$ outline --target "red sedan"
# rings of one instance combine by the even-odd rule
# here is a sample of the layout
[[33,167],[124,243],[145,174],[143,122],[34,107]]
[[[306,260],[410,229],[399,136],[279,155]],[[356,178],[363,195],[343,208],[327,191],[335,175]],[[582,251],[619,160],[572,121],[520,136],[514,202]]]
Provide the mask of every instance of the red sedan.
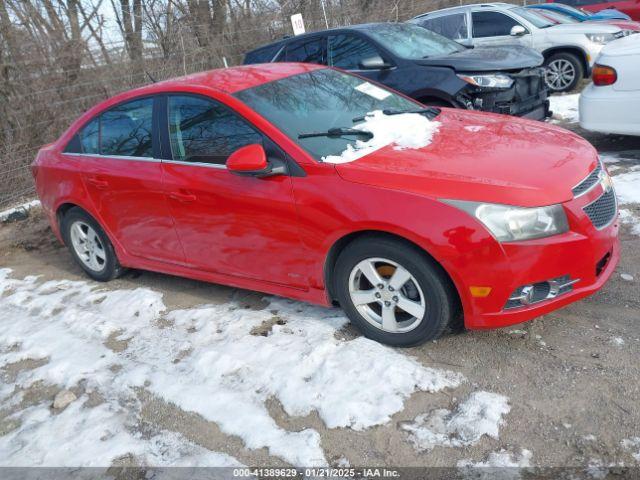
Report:
[[151,270],[275,294],[324,305],[339,304],[366,336],[391,345],[411,346],[439,336],[447,329],[463,325],[472,329],[502,327],[537,317],[597,291],[611,275],[619,259],[617,204],[607,171],[589,142],[560,128],[505,116],[430,108],[359,77],[321,66],[277,63],[206,72],[155,84],[119,95],[87,111],[56,142],[42,148],[32,166],[38,193],[56,235],[67,245],[73,257],[91,278],[102,282],[115,278],[127,267]]

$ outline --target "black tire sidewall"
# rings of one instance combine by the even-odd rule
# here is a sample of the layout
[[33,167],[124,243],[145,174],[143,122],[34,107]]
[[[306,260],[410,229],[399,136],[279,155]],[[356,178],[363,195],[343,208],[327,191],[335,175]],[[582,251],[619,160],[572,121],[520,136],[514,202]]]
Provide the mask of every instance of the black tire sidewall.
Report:
[[[62,219],[61,224],[61,229],[65,243],[75,261],[85,272],[88,276],[97,281],[105,282],[117,277],[121,269],[119,264],[113,247],[108,237],[98,223],[89,215],[78,208],[74,208],[66,213]],[[81,221],[91,226],[99,237],[107,257],[104,267],[99,273],[87,267],[78,256],[72,244],[71,240],[70,229],[75,221]]]
[[[424,253],[409,245],[392,240],[374,238],[365,240],[358,240],[347,246],[338,257],[334,274],[334,290],[341,306],[353,324],[367,337],[379,342],[394,346],[406,347],[418,345],[437,338],[445,332],[451,321],[453,313],[451,292],[444,274]],[[349,277],[353,268],[361,261],[373,257],[382,257],[394,261],[408,270],[418,282],[425,298],[425,314],[420,325],[407,333],[393,333],[385,332],[368,323],[361,315],[352,302],[349,293]]]
[[572,83],[566,88],[562,90],[554,90],[547,84],[550,93],[568,93],[574,90],[584,76],[584,68],[582,63],[579,58],[575,55],[570,53],[563,53],[565,52],[552,55],[545,63],[545,68],[551,63],[556,60],[561,59],[568,61],[572,63],[574,67],[576,75]]

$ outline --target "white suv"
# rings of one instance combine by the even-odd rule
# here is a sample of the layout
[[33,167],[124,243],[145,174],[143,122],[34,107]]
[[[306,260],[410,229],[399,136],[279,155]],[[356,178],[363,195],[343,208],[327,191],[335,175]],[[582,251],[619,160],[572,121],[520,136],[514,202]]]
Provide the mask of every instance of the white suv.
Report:
[[466,46],[486,46],[523,45],[535,49],[544,55],[547,69],[546,80],[550,90],[556,92],[572,91],[582,78],[588,77],[595,60],[605,44],[627,34],[614,25],[590,23],[556,24],[533,10],[504,3],[490,3],[449,8],[428,13],[414,18],[411,22],[457,41]]

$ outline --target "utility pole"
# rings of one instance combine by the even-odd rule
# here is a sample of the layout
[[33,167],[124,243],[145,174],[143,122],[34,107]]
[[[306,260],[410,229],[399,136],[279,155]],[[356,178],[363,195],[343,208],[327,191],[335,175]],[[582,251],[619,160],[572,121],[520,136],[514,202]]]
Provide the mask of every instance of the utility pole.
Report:
[[321,4],[325,21],[326,27],[328,29],[329,29],[329,25],[326,12],[324,0],[321,0]]

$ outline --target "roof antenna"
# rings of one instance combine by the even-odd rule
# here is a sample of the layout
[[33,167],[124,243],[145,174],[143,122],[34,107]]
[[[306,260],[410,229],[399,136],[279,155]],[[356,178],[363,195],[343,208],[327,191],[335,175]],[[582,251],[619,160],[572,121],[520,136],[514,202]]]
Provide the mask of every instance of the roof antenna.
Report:
[[149,72],[145,70],[146,75],[148,76],[152,83],[156,83],[157,81],[153,78]]

